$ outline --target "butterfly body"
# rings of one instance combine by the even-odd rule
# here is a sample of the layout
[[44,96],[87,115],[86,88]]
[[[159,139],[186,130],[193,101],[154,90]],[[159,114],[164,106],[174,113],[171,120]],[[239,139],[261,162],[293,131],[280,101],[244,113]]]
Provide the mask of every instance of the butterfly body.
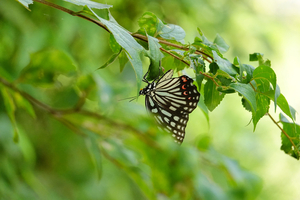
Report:
[[159,79],[150,83],[144,78],[144,82],[148,83],[148,85],[140,91],[139,95],[145,95],[145,105],[148,111],[154,114],[156,120],[162,128],[168,132],[172,133],[172,135],[177,143],[182,143],[185,136],[185,129],[189,118],[189,114],[196,108],[199,100],[200,95],[198,91],[197,92],[197,87],[193,84],[193,80],[187,76],[183,75],[184,76],[176,77],[172,78],[173,74],[173,70],[169,70]]

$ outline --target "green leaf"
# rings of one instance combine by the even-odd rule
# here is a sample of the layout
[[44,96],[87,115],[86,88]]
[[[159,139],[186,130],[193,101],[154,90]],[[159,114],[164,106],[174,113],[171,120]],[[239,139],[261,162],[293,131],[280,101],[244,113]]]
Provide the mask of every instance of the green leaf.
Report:
[[81,6],[87,6],[91,8],[102,9],[107,9],[113,7],[112,5],[103,4],[95,2],[88,0],[63,0],[73,4]]
[[[215,48],[214,44],[207,39],[202,31],[198,28],[197,29],[199,34],[201,38],[199,38],[201,43],[202,43],[213,49]],[[216,48],[215,50],[217,50]]]
[[209,72],[215,75],[218,71],[219,67],[215,62],[213,62],[209,64]]
[[30,102],[28,102],[28,100],[23,97],[23,96],[16,92],[14,92],[13,95],[13,97],[18,108],[22,108],[28,112],[28,114],[29,114],[34,118],[36,118],[35,112]]
[[[294,121],[296,118],[296,111],[293,107],[289,105],[286,99],[283,94],[280,94],[277,99],[277,104],[284,113],[288,116]],[[270,91],[262,94],[265,95],[270,98],[270,99],[274,101],[274,95],[275,97],[274,93],[275,93],[274,90]],[[279,88],[278,85],[277,88]],[[277,90],[276,92],[278,92]]]
[[164,56],[161,52],[160,50],[161,46],[159,43],[158,39],[155,38],[151,36],[148,36],[149,50],[147,51],[148,55],[151,58],[149,59],[156,60],[161,60]]
[[240,67],[240,71],[239,82],[246,83],[246,84],[250,82],[253,76],[253,72],[255,69],[252,65],[244,64],[241,63],[238,57],[235,57],[234,62],[234,64],[239,66]]
[[218,55],[216,51],[212,51],[214,59],[215,63],[216,62],[220,69],[221,70],[229,74],[230,75],[235,75],[237,74],[236,67],[231,63],[227,60],[223,58],[222,58]]
[[92,160],[95,166],[97,173],[98,180],[100,180],[102,177],[103,171],[102,166],[103,164],[101,151],[98,145],[97,137],[93,136],[93,133],[88,133],[89,137],[85,140],[86,142],[87,149],[88,149]]
[[1,76],[0,77],[2,77],[11,82],[13,82],[13,79],[10,73],[8,73],[6,69],[4,67],[0,66],[0,74]]
[[267,66],[260,66],[256,68],[253,73],[253,78],[254,80],[259,79],[265,79],[269,81],[272,85],[274,90],[276,90],[276,75],[272,68],[271,68]]
[[227,44],[226,43],[222,37],[218,34],[217,33],[216,39],[215,37],[213,44],[214,42],[217,46],[220,52],[223,53],[227,52],[229,48],[229,45]]
[[216,78],[221,82],[222,86],[228,86],[236,80],[234,79],[229,75],[225,72],[219,69],[218,69],[216,74]]
[[198,173],[194,179],[195,192],[200,198],[198,199],[208,199],[206,200],[213,199],[226,199],[226,195],[224,191],[216,184],[211,181],[206,175],[199,173]]
[[241,70],[241,74],[243,74],[243,72],[246,72],[246,78],[241,82],[245,83],[249,83],[253,77],[253,71],[256,69],[251,65],[245,64],[241,64],[240,66]]
[[242,102],[243,107],[247,110],[247,111],[252,112],[252,109],[248,101],[243,97],[241,100]]
[[285,114],[289,116],[292,120],[295,120],[296,118],[296,111],[293,107],[289,105],[285,97],[283,96],[285,95],[280,94],[278,98],[277,99],[277,103],[278,105]]
[[29,8],[29,4],[33,4],[33,0],[16,0],[23,5],[23,6],[29,10],[31,10]]
[[185,69],[187,65],[186,65],[182,62],[179,60],[175,58],[173,58],[174,64],[172,67],[174,69],[175,67],[176,71],[180,71],[184,69],[184,67]]
[[[282,150],[287,154],[299,160],[300,156],[300,127],[298,124],[289,122],[284,116],[281,112],[280,114],[280,120],[283,125],[283,129],[285,132],[289,137],[289,139],[282,131],[281,136],[282,143],[281,150]],[[295,148],[292,144],[290,140],[292,140],[296,147],[296,150]]]
[[109,43],[111,49],[115,54],[120,53],[120,52],[122,48],[117,42],[114,37],[113,34],[110,34]]
[[112,140],[108,140],[106,141],[110,142],[105,145],[103,145],[104,150],[106,150],[110,155],[112,157],[123,163],[127,166],[134,166],[138,164],[137,155],[137,153],[131,150],[126,148],[125,146],[121,145],[116,141]]
[[252,53],[254,54],[250,54],[250,56],[249,60],[252,61],[259,61],[259,66],[263,65],[268,66],[270,67],[271,65],[271,61],[267,59],[268,60],[264,60],[263,58],[263,54],[259,53]]
[[276,88],[274,96],[274,100],[272,101],[274,101],[275,111],[276,113],[277,104],[277,100],[281,93],[279,86],[276,84]]
[[142,16],[138,21],[139,26],[140,28],[138,32],[144,35],[148,34],[149,35],[155,37],[155,35],[156,35],[159,22],[159,20],[156,15],[150,12],[145,12]]
[[204,88],[204,100],[205,104],[210,111],[212,111],[219,105],[223,98],[224,98],[225,94],[220,92],[216,89],[216,86],[212,80],[208,80],[205,85]]
[[252,61],[258,61],[262,59],[263,58],[263,54],[259,53],[254,53],[249,55],[249,60]]
[[257,108],[256,113],[253,113],[252,116],[254,127],[254,131],[258,122],[269,110],[270,100],[271,99],[266,96],[262,94],[269,91],[270,91],[270,83],[267,79],[263,78],[258,78],[251,82],[256,88],[257,93],[256,94],[256,102]]
[[202,82],[204,78],[204,74],[203,76],[200,72],[204,72],[205,68],[205,64],[203,60],[199,58],[198,57],[194,58],[190,56],[190,67],[194,69],[195,70],[196,80],[199,90],[201,89]]
[[267,97],[261,94],[257,93],[256,96],[256,102],[257,108],[255,114],[254,112],[252,116],[254,127],[254,131],[255,129],[257,124],[260,119],[269,111],[270,99]]
[[118,56],[120,69],[120,72],[122,72],[127,62],[128,62],[128,58],[125,52],[126,51],[121,51],[120,55]]
[[200,136],[199,140],[197,142],[197,148],[201,151],[205,151],[209,149],[211,142],[211,137],[207,135],[203,135],[205,136]]
[[198,105],[198,106],[201,110],[206,118],[206,119],[208,123],[209,126],[209,112],[207,106],[205,104],[203,95],[201,93],[200,98],[200,99],[197,105]]
[[21,72],[18,82],[20,82],[37,86],[44,87],[50,86],[57,81],[57,77],[61,74],[70,77],[75,75],[77,70],[76,66],[75,66],[73,61],[67,54],[62,51],[53,49],[54,50],[43,50],[32,54],[30,62]]
[[160,67],[160,63],[162,59],[165,56],[161,53],[160,49],[161,45],[159,44],[157,39],[153,37],[148,35],[148,43],[149,49],[150,50],[146,51],[147,55],[150,59],[151,63],[149,67],[149,72],[147,78],[150,81],[155,79],[161,75],[162,75]]
[[122,50],[122,48],[117,54],[113,54],[105,64],[104,64],[100,67],[97,69],[101,69],[105,68],[111,64],[117,59],[120,54]]
[[[88,99],[96,101],[98,100],[97,91],[96,83],[92,75],[86,74],[88,75],[82,75],[78,77],[76,85],[79,91],[78,92],[79,94],[84,94],[85,97],[86,95]],[[83,95],[79,95],[81,96]]]
[[93,10],[91,10],[96,17],[108,28],[113,35],[116,40],[119,44],[121,46],[126,50],[126,54],[136,74],[137,84],[137,94],[139,91],[139,89],[141,85],[143,74],[142,62],[140,57],[143,52],[144,52],[144,48],[138,43],[136,41],[129,33],[129,32],[122,27],[118,24],[116,22],[111,15],[109,21],[99,17],[96,14]]
[[256,96],[255,92],[251,86],[250,84],[234,83],[233,83],[229,86],[241,94],[247,100],[250,105],[252,109],[252,112],[255,113],[257,108],[256,103]]
[[159,32],[158,32],[161,37],[168,40],[174,40],[183,44],[184,44],[184,39],[186,35],[185,32],[180,26],[172,24],[165,24]]
[[10,92],[10,91],[0,85],[0,90],[2,94],[3,99],[5,108],[8,116],[9,116],[11,122],[14,130],[13,140],[16,144],[19,140],[19,132],[16,121],[15,117],[15,113],[16,107],[14,101]]
[[210,42],[205,36],[199,28],[198,29],[198,30],[200,37],[195,37],[194,42],[192,45],[203,52],[209,55],[209,56],[213,56],[213,52],[211,51],[215,51],[219,56],[222,56],[222,53],[225,53],[229,48],[229,47],[222,38],[218,35],[216,37],[214,41],[215,42]]

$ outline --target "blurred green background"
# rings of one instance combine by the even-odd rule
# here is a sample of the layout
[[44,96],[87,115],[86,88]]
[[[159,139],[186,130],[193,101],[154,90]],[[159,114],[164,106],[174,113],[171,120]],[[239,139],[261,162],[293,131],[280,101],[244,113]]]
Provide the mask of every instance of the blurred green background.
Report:
[[[66,199],[128,199],[142,196],[133,181],[125,175],[126,173],[107,160],[103,159],[102,180],[98,180],[96,171],[87,146],[93,146],[86,138],[79,135],[39,109],[35,109],[38,119],[34,119],[21,109],[15,113],[20,133],[20,141],[17,145],[13,141],[13,130],[2,101],[0,103],[0,198],[7,199]],[[99,122],[100,126],[95,128],[112,143],[119,144],[126,132],[118,130],[108,123],[110,119],[146,130],[155,124],[147,116],[144,106],[144,97],[130,103],[119,99],[135,95],[136,89],[135,76],[129,63],[121,74],[117,62],[104,69],[94,71],[107,61],[112,53],[108,45],[109,33],[89,22],[38,3],[30,5],[31,13],[16,1],[8,0],[0,0],[0,65],[14,80],[20,75],[21,71],[30,61],[30,55],[43,49],[57,49],[62,50],[71,56],[81,75],[95,74],[100,102],[86,101],[87,108],[99,109],[101,115],[107,116],[109,120]],[[197,1],[189,0],[152,0],[128,1],[112,0],[104,3],[112,5],[111,13],[120,25],[133,32],[138,30],[137,20],[146,11],[152,12],[165,22],[180,25],[186,32],[186,43],[194,41],[198,26],[211,41],[218,32],[230,46],[230,50],[225,55],[231,62],[236,55],[244,63],[255,65],[249,62],[249,54],[256,52],[263,53],[265,57],[271,60],[273,68],[277,75],[277,82],[288,101],[296,110],[300,111],[299,93],[297,87],[300,83],[299,74],[300,54],[300,4],[298,0],[231,1],[227,0],[212,1],[204,0]],[[200,108],[192,113],[187,128],[185,141],[182,146],[190,151],[196,141],[208,137],[208,145],[218,152],[236,161],[244,169],[261,178],[262,184],[258,196],[254,195],[255,199],[281,199],[290,200],[299,199],[300,194],[299,185],[300,175],[299,162],[281,151],[280,131],[266,116],[260,121],[254,134],[252,124],[248,125],[251,115],[240,106],[240,98],[236,95],[227,95],[219,107],[210,114],[209,126]],[[59,92],[49,89],[43,90],[45,97],[33,86],[23,85],[23,89],[41,101],[57,108],[70,108],[75,105],[78,98],[73,90]],[[76,10],[81,8],[62,1],[54,1],[58,4]],[[144,72],[149,62],[144,59]],[[130,141],[125,140],[126,146],[130,146]],[[111,137],[115,137],[117,141],[110,141]],[[200,164],[205,169],[205,163]],[[275,110],[271,107],[271,114]],[[145,171],[150,170],[144,166]],[[274,116],[278,116],[279,110]],[[246,199],[252,199],[251,195]]]

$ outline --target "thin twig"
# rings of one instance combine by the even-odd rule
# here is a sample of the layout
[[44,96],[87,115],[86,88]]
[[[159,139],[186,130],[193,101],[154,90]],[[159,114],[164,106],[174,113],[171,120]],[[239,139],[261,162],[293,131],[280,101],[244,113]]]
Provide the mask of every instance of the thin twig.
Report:
[[254,86],[250,81],[249,83],[251,87],[252,87],[255,92],[257,92]]
[[[96,24],[104,29],[108,32],[110,33],[109,29],[102,23],[99,21],[89,17],[82,14],[60,6],[44,0],[35,0],[33,1],[38,2],[56,9],[60,10],[69,14],[73,16],[76,16],[84,19]],[[187,51],[190,49],[187,47],[178,45],[164,40],[158,39],[158,41],[159,43],[174,47],[180,49]],[[213,58],[209,55],[202,51],[198,50],[197,49],[194,53],[203,55],[203,58],[210,63],[213,61]],[[147,42],[148,42],[148,38],[146,36],[139,34],[129,32],[134,38]],[[210,60],[206,58],[210,58],[212,60]]]
[[168,51],[161,47],[160,50],[161,50],[166,53],[177,59],[182,62],[188,66],[190,66],[190,64],[182,59],[182,58],[179,57],[169,51]]
[[279,126],[278,122],[276,122],[274,118],[268,113],[267,114],[273,122],[273,124],[274,122],[277,126],[288,139],[290,141],[298,155],[299,158],[300,156],[300,154],[298,150],[296,145],[294,143],[290,136],[284,131],[282,127]]
[[96,24],[106,30],[106,31],[110,33],[109,29],[102,23],[99,21],[89,17],[77,12],[71,10],[66,8],[50,2],[43,0],[34,0],[32,1],[38,2],[51,7],[62,11],[67,13],[73,16],[76,16],[84,19]]
[[[60,6],[44,0],[35,0],[33,1],[38,2],[56,9],[60,10],[69,14],[73,16],[76,16],[87,20],[101,27],[110,33],[109,29],[102,23],[100,21],[96,20],[84,15],[79,13]],[[189,48],[184,46],[177,45],[167,41],[158,39],[158,41],[159,43],[174,47],[180,49],[187,51],[189,50]],[[195,53],[203,55],[203,57],[207,62],[212,63],[213,59],[211,56],[199,50],[196,50]],[[128,32],[135,38],[146,42],[148,42],[148,38],[145,36],[140,34],[132,33]],[[162,48],[160,48],[161,50],[165,52],[189,66],[189,63],[188,63],[182,59],[166,50]],[[215,82],[214,78],[202,72],[198,72],[200,73],[206,77],[212,80],[217,87],[219,85]]]
[[[273,122],[275,125],[276,123],[276,125],[288,139],[294,148],[297,152],[298,153],[298,157],[300,157],[300,155],[299,151],[298,151],[296,146],[290,136],[284,131],[282,127],[279,126],[279,122],[276,122],[274,118],[272,117],[270,113],[266,113],[270,118]],[[255,92],[257,92],[261,94],[262,94],[261,92],[257,91],[256,90],[254,86],[250,81],[249,83]]]

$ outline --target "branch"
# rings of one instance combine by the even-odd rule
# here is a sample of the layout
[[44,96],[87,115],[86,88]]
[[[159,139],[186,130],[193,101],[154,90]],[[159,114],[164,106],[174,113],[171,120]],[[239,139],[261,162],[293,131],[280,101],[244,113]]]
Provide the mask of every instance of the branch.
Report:
[[169,51],[168,51],[161,47],[160,50],[161,50],[166,53],[177,59],[182,62],[188,66],[190,66],[190,64],[179,57]]
[[96,24],[104,29],[108,32],[110,33],[109,29],[102,23],[99,21],[92,18],[86,16],[77,12],[71,10],[58,5],[44,0],[32,0],[34,1],[51,7],[62,11],[67,13],[73,16],[76,16],[84,19]]
[[279,126],[279,123],[275,121],[275,119],[268,113],[266,114],[270,117],[274,124],[278,125],[277,126],[288,139],[291,143],[295,150],[297,151],[298,157],[300,157],[300,152],[299,152],[297,147],[294,143],[290,136],[285,132],[281,126]]
[[30,102],[32,106],[36,106],[50,114],[54,116],[55,120],[56,119],[78,134],[82,135],[84,134],[80,130],[76,130],[76,126],[71,122],[66,119],[62,118],[63,115],[66,115],[76,113],[94,118],[103,120],[105,121],[113,127],[116,127],[130,131],[142,141],[153,148],[160,149],[160,147],[149,137],[145,134],[139,130],[129,125],[116,122],[97,113],[82,109],[81,108],[84,103],[83,98],[85,98],[85,95],[82,95],[82,96],[78,102],[73,108],[69,109],[56,109],[51,107],[36,99],[27,93],[18,89],[16,86],[4,79],[4,78],[0,77],[0,83],[1,83],[7,87],[18,93],[23,97]]
[[[60,6],[44,0],[34,0],[32,1],[38,2],[56,9],[60,10],[69,14],[73,16],[76,16],[89,21],[101,27],[110,33],[109,29],[102,23],[99,21],[89,17],[82,14]],[[187,51],[189,50],[189,48],[184,46],[182,46],[163,40],[157,38],[159,43],[163,44]],[[203,55],[203,58],[207,61],[211,63],[213,60],[213,58],[209,55],[204,52],[200,51],[201,50],[196,50],[195,53],[198,54]],[[130,35],[135,38],[143,41],[148,42],[148,38],[146,36],[139,34],[129,32]]]
[[[270,118],[273,122],[282,132],[288,139],[296,151],[297,151],[298,157],[300,157],[300,152],[298,151],[296,146],[291,138],[283,129],[279,124],[279,123],[275,121],[275,120],[271,115],[269,112],[267,113],[266,113]],[[264,94],[258,91],[256,91],[256,90],[252,83],[250,82],[249,82],[254,91],[257,93]]]

